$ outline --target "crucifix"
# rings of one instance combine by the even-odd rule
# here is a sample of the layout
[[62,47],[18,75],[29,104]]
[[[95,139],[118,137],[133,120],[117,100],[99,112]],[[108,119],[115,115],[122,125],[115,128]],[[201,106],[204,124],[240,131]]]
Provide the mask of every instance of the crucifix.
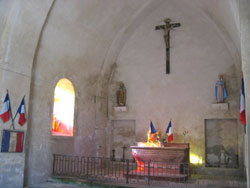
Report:
[[159,25],[155,27],[155,30],[158,30],[163,29],[164,31],[164,36],[166,48],[166,74],[169,74],[170,72],[170,30],[171,30],[176,27],[180,27],[182,25],[179,23],[174,23],[170,24],[171,20],[171,19],[168,18],[164,20],[165,24],[166,25]]

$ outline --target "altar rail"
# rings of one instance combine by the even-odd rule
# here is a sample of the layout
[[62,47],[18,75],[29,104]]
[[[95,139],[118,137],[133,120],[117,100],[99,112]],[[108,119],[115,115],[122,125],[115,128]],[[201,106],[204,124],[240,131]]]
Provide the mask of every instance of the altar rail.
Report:
[[91,181],[118,184],[143,185],[152,186],[171,187],[202,188],[214,186],[231,188],[246,188],[246,183],[245,178],[235,177],[226,177],[206,176],[202,175],[202,170],[205,169],[200,166],[191,166],[185,163],[180,163],[176,164],[164,162],[148,161],[143,162],[145,167],[140,169],[134,160],[113,160],[109,158],[101,158],[78,156],[71,156],[54,154],[53,161],[53,177],[75,177],[86,180]]

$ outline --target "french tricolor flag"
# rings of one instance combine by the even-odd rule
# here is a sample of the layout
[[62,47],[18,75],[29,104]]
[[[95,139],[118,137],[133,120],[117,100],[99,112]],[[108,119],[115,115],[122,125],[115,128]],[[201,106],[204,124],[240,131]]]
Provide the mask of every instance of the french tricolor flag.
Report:
[[23,98],[19,107],[17,113],[19,113],[20,117],[19,115],[19,119],[18,123],[22,126],[24,125],[26,121],[25,112],[25,105],[24,98]]
[[149,136],[148,141],[150,142],[154,142],[154,138],[155,136],[156,130],[151,120],[150,125],[149,132]]
[[241,90],[240,105],[240,114],[239,118],[242,125],[246,125],[245,109],[245,100],[244,85],[244,81],[242,77]]
[[155,129],[153,124],[151,120],[150,127],[150,132],[151,134],[155,134],[156,133],[156,129]]
[[166,133],[168,136],[168,142],[169,142],[173,141],[173,137],[172,126],[171,119],[168,125],[168,129],[167,127]]
[[0,118],[1,118],[3,122],[7,122],[9,120],[10,116],[10,102],[8,93],[7,92],[2,108],[0,114]]
[[22,152],[23,150],[23,146],[24,132],[18,131],[7,130],[3,130],[2,138],[1,151],[2,152]]

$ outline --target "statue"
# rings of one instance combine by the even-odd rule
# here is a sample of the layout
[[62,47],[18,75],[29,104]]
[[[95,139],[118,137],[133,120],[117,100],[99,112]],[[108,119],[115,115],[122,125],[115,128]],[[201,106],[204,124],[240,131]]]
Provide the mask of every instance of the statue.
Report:
[[219,75],[219,80],[216,81],[215,88],[215,95],[217,103],[223,103],[224,101],[227,97],[227,95],[224,82],[223,77],[222,75]]
[[117,106],[126,106],[126,89],[123,82],[120,82],[120,87],[117,91],[116,93],[117,101]]

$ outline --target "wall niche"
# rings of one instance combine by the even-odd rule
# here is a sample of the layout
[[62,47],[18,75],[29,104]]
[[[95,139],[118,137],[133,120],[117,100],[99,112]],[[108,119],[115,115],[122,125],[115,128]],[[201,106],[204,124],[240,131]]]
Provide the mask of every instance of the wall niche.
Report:
[[112,146],[111,151],[112,149],[115,153],[113,154],[116,156],[113,156],[110,158],[114,157],[114,159],[119,160],[133,159],[131,152],[130,147],[131,146],[135,145],[136,141],[135,136],[135,120],[112,120],[111,125],[111,148]]
[[206,119],[205,122],[205,136],[206,158],[206,166],[209,167],[232,168],[238,168],[239,164],[238,145],[237,119]]

